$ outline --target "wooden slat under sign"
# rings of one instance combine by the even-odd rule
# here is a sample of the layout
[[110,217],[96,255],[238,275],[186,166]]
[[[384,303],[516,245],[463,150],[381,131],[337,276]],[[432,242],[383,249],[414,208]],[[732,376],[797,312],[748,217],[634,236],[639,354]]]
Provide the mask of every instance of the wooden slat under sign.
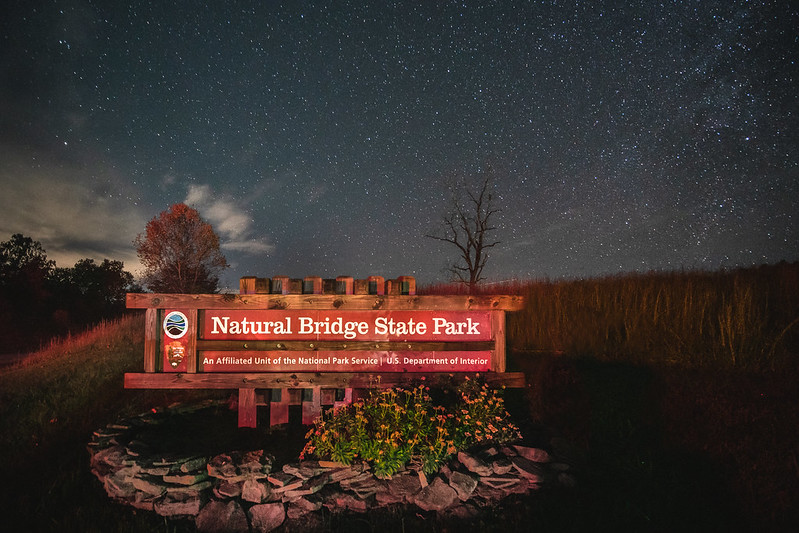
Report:
[[[309,373],[297,373],[282,372],[272,373],[125,373],[125,388],[144,389],[199,389],[229,389],[252,388],[260,389],[292,387],[301,388],[317,386],[335,388],[357,388],[407,386],[415,384],[423,378],[428,386],[448,385],[465,377],[476,378],[476,373],[453,373],[449,372],[407,373],[390,372],[378,373],[344,372]],[[487,372],[478,374],[488,385],[522,388],[526,386],[524,372]]]
[[238,427],[246,427],[255,428],[257,420],[256,394],[255,389],[247,388],[239,389],[238,408]]
[[273,426],[288,423],[289,419],[289,407],[290,401],[288,389],[278,389],[278,392],[280,399],[276,401],[274,393],[269,405],[270,413],[270,426]]
[[314,387],[310,389],[307,389],[311,391],[311,401],[302,401],[302,423],[305,425],[312,425],[317,418],[321,415],[322,411],[321,394],[321,387]]

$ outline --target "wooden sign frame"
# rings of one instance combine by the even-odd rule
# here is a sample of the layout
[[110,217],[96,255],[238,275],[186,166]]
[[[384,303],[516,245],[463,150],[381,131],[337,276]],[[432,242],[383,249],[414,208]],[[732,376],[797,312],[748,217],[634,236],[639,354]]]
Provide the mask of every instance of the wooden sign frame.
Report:
[[[451,296],[399,294],[391,290],[391,283],[408,285],[407,278],[385,282],[391,294],[283,294],[283,288],[291,284],[288,278],[280,280],[281,294],[246,294],[246,288],[255,278],[242,278],[242,294],[168,294],[128,293],[127,308],[145,310],[144,373],[125,373],[124,387],[138,389],[239,389],[239,427],[255,427],[256,407],[259,403],[256,389],[272,389],[271,395],[263,396],[260,403],[270,405],[271,423],[286,423],[288,404],[299,395],[291,389],[309,389],[310,394],[300,393],[305,423],[309,423],[320,413],[322,402],[346,401],[353,397],[352,390],[374,386],[387,387],[411,385],[423,378],[428,385],[444,384],[475,373],[453,371],[447,368],[418,372],[402,368],[392,372],[363,370],[347,371],[347,367],[336,367],[334,371],[295,371],[284,366],[278,371],[208,372],[204,371],[201,359],[204,353],[256,354],[260,357],[303,354],[371,354],[376,357],[400,353],[437,354],[486,354],[490,359],[489,368],[481,368],[480,376],[494,386],[525,387],[524,374],[517,372],[506,372],[505,312],[522,309],[523,298],[516,296]],[[208,310],[259,311],[272,310],[292,313],[325,311],[342,316],[388,316],[397,311],[403,317],[459,316],[475,313],[490,320],[490,336],[483,331],[478,340],[471,342],[463,336],[450,343],[444,338],[426,336],[424,341],[404,337],[361,340],[357,338],[249,338],[217,340],[203,339],[201,319]],[[322,283],[304,283],[315,293],[323,289]],[[329,389],[345,389],[340,401]],[[351,290],[351,283],[343,285],[344,290]]]

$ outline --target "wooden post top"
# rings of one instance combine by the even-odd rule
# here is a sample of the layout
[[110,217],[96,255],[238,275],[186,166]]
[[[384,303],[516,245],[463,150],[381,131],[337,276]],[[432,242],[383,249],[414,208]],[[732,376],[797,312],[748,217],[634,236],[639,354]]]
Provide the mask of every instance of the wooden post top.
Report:
[[513,311],[520,310],[524,304],[524,298],[520,296],[504,295],[416,295],[416,279],[410,275],[387,280],[380,276],[370,276],[365,279],[357,280],[349,276],[339,276],[333,279],[326,279],[316,276],[308,276],[304,278],[291,278],[287,276],[274,276],[270,278],[247,276],[240,278],[240,294],[183,294],[127,293],[127,308],[242,309],[278,309],[301,310],[325,309],[348,310],[426,310],[449,311],[479,311],[492,310]]
[[301,310],[324,309],[349,310],[399,310],[490,311],[494,310],[515,311],[522,309],[524,304],[524,297],[512,295],[422,295],[314,294],[203,294],[127,293],[127,308],[136,309],[166,309],[170,308],[189,309],[262,309]]

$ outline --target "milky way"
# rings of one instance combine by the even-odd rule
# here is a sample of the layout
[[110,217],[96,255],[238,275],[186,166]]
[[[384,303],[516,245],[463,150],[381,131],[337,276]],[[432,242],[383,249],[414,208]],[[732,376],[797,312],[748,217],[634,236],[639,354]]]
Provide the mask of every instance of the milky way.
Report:
[[137,268],[132,241],[150,218],[181,200],[197,207],[218,233],[232,268],[224,280],[233,286],[240,276],[414,275],[423,283],[448,279],[444,269],[456,254],[444,243],[423,237],[440,228],[453,178],[479,180],[491,174],[499,213],[494,247],[486,272],[489,279],[580,277],[634,271],[732,267],[799,259],[799,132],[797,96],[799,10],[793,2],[724,2],[211,2],[132,2],[17,2],[2,15],[0,134],[0,241],[18,232],[39,240],[62,267],[83,257],[122,259],[130,271]]

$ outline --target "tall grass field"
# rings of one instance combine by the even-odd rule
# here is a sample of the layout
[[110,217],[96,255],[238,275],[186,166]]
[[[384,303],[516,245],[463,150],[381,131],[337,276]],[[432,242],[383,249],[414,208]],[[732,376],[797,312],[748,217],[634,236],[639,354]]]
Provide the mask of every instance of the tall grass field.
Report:
[[[524,281],[485,287],[486,292],[525,295],[526,308],[507,316],[509,369],[525,371],[528,389],[506,391],[506,404],[526,437],[562,438],[573,444],[579,467],[575,489],[542,492],[511,498],[468,523],[472,531],[799,531],[799,303],[799,264],[781,264],[733,271],[634,274],[575,281]],[[0,512],[4,531],[192,531],[190,521],[167,521],[153,513],[132,510],[111,501],[89,471],[87,445],[92,431],[118,419],[180,400],[191,401],[220,392],[134,391],[123,389],[123,373],[142,371],[144,319],[138,313],[57,342],[0,371]],[[378,515],[326,515],[322,528],[333,531],[446,531],[461,526],[411,508]],[[236,428],[234,415],[229,430],[233,438],[260,439],[265,449],[285,447],[286,435]],[[453,293],[455,285],[424,287],[420,293]]]

